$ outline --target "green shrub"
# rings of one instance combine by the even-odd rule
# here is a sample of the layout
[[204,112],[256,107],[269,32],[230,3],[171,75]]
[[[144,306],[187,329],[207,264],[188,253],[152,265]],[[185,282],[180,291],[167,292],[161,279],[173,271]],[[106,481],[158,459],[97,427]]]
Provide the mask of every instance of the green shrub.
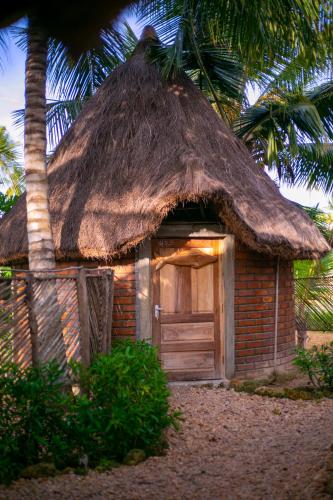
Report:
[[[87,371],[80,368],[76,371],[80,385],[85,387],[86,396],[79,398],[74,427],[79,430],[80,436],[84,438],[80,445],[88,456],[90,464],[97,465],[102,457],[120,460],[132,449],[137,448],[142,449],[149,455],[161,450],[165,442],[164,432],[167,427],[176,423],[177,418],[176,414],[169,414],[168,392],[166,377],[158,361],[155,349],[146,343],[126,341],[120,343],[113,348],[112,354],[98,357]],[[86,433],[80,432],[82,428],[86,428]]]
[[13,479],[18,476],[22,469],[37,462],[50,460],[57,464],[69,458],[71,445],[68,439],[68,431],[66,414],[71,398],[62,391],[62,372],[54,362],[44,366],[23,370],[12,364],[4,366],[0,369],[0,482],[8,483]]
[[64,374],[55,363],[24,370],[13,364],[0,368],[0,482],[9,483],[30,466],[40,463],[53,464],[58,470],[73,466],[76,470],[84,464],[94,467],[123,460],[130,450],[138,449],[148,455],[161,452],[165,443],[165,430],[171,425],[177,425],[177,414],[169,411],[166,377],[159,364],[155,349],[144,343],[123,342],[116,346],[111,354],[98,357],[87,370],[79,364],[72,365],[74,381],[80,383],[83,392],[75,395],[64,386]]
[[320,346],[314,346],[308,350],[301,348],[297,349],[297,355],[294,361],[294,364],[299,367],[302,372],[307,374],[311,382],[316,388],[330,390],[328,391],[333,391],[333,342]]

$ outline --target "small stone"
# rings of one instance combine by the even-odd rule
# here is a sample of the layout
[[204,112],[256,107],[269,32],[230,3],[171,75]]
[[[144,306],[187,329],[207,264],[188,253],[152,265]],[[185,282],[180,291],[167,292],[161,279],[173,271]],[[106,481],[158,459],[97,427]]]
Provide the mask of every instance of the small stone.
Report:
[[25,468],[21,473],[21,477],[27,479],[34,479],[42,477],[52,477],[56,475],[58,471],[53,463],[46,463],[42,462],[37,464],[31,465]]
[[146,459],[146,455],[143,449],[133,449],[128,452],[123,461],[124,465],[136,465],[142,462]]

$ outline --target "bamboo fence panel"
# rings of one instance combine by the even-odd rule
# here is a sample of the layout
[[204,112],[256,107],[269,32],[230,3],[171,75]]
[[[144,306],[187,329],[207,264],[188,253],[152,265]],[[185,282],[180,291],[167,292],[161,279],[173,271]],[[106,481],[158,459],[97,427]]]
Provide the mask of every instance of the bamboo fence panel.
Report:
[[97,269],[70,268],[65,270],[56,270],[34,273],[27,271],[11,271],[9,276],[0,276],[0,365],[9,362],[15,362],[24,367],[34,364],[56,360],[64,368],[70,359],[89,364],[92,358],[99,353],[104,353],[111,349],[111,334],[113,295],[113,272],[111,268]]

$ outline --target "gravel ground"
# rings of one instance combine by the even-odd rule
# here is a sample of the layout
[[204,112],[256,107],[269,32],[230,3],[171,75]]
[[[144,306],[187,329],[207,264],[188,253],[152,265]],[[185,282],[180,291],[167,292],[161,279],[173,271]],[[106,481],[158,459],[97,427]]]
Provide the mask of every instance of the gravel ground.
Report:
[[106,473],[99,474],[92,472],[84,477],[71,474],[45,480],[19,480],[8,489],[0,488],[0,499],[132,499],[171,499],[303,499],[331,499],[324,492],[327,463],[331,453],[330,448],[333,442],[333,400],[324,400],[320,402],[298,401],[264,398],[217,388],[181,387],[172,388],[172,404],[182,410],[184,420],[180,433],[170,432],[170,449],[165,457],[153,457],[135,467],[124,466]]

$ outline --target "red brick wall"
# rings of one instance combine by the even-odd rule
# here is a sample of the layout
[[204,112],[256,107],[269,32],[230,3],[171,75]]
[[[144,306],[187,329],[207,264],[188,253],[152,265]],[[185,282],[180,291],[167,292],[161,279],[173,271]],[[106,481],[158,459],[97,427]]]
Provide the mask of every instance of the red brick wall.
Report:
[[136,298],[135,275],[135,262],[134,258],[129,258],[120,260],[111,264],[111,267],[115,270],[114,295],[114,304],[112,330],[113,338],[135,338],[136,332]]
[[[250,250],[240,243],[236,243],[235,262],[235,346],[236,376],[263,372],[273,367],[274,351],[275,289],[276,258],[263,255]],[[278,352],[277,357],[279,366],[289,364],[293,356],[295,341],[295,324],[293,291],[292,266],[291,262],[280,260],[279,285],[278,345]]]

